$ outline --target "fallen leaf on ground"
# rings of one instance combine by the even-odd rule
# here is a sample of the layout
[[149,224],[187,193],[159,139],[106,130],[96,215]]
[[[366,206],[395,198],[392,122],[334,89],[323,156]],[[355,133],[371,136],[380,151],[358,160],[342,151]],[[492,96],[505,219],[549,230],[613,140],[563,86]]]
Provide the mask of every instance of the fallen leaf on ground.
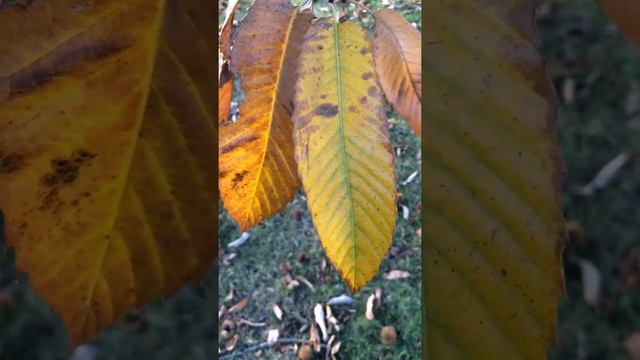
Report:
[[283,312],[281,308],[276,304],[275,303],[272,307],[272,310],[274,314],[278,320],[282,320],[283,316]]
[[619,172],[632,158],[632,154],[629,152],[623,152],[617,156],[608,163],[600,170],[589,184],[574,189],[574,192],[579,195],[588,196],[592,196],[596,191],[607,187]]
[[583,299],[590,305],[597,306],[600,298],[600,294],[602,279],[600,271],[591,261],[576,257],[575,260],[581,268],[583,291]]
[[228,247],[233,248],[237,248],[244,244],[250,237],[250,233],[248,232],[243,232],[241,236],[237,239],[233,241],[228,244]]
[[345,295],[344,294],[339,296],[330,298],[327,302],[328,305],[348,305],[353,304],[354,300],[350,297],[347,295]]
[[233,288],[232,286],[229,290],[228,294],[225,297],[225,301],[229,301],[233,300],[234,296],[234,293]]
[[269,329],[267,333],[267,343],[271,345],[275,343],[278,340],[279,336],[279,330],[277,329]]
[[314,308],[314,317],[315,321],[318,325],[322,333],[322,337],[323,341],[327,341],[328,336],[325,319],[325,316],[323,308],[321,304],[316,304]]
[[239,341],[239,335],[235,334],[229,341],[226,346],[226,350],[229,351],[233,350],[236,346]]
[[375,317],[373,311],[374,303],[375,299],[375,295],[373,294],[371,294],[368,298],[367,300],[365,317],[369,320],[374,320]]
[[226,312],[228,313],[232,313],[239,312],[245,308],[248,303],[248,298],[244,297],[246,298],[244,298],[234,305]]
[[246,325],[252,327],[263,327],[267,325],[266,323],[262,322],[253,322],[249,320],[244,319],[240,319],[237,323],[239,325]]
[[406,271],[400,270],[393,270],[389,272],[384,274],[384,279],[389,280],[393,280],[402,279],[410,277],[410,273]]

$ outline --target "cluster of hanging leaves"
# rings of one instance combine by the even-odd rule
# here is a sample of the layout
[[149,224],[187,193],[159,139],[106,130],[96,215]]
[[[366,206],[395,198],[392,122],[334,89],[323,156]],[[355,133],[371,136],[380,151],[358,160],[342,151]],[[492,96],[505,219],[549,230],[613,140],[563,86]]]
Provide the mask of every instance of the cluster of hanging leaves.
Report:
[[197,0],[137,0],[91,1],[60,0],[11,3],[0,11],[0,205],[5,217],[6,241],[15,248],[17,269],[28,273],[36,293],[46,299],[54,310],[60,313],[74,344],[83,342],[131,309],[157,297],[171,294],[188,281],[203,276],[214,258],[217,247],[215,175],[216,134],[214,117],[215,49],[215,10],[213,2]]
[[[282,210],[300,188],[304,189],[313,221],[327,255],[351,290],[356,291],[366,285],[375,274],[390,245],[396,218],[395,172],[386,116],[384,95],[419,135],[421,112],[421,34],[394,10],[381,10],[374,13],[375,27],[371,35],[353,21],[341,22],[336,18],[315,18],[310,10],[291,5],[290,0],[256,0],[234,34],[228,18],[220,33],[219,108],[219,187],[224,205],[243,231]],[[237,121],[228,118],[233,73],[240,77],[244,96]],[[230,5],[229,19],[233,17],[234,5]],[[229,37],[233,40],[229,51]]]

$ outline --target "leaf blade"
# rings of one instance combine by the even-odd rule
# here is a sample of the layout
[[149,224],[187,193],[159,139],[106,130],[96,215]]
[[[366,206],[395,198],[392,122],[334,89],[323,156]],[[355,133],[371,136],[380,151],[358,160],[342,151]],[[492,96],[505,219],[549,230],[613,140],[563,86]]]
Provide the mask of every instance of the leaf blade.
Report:
[[239,120],[234,123],[223,123],[220,128],[219,175],[220,194],[226,208],[244,231],[266,218],[278,212],[292,199],[299,186],[293,158],[293,146],[291,138],[292,125],[290,120],[294,78],[289,68],[294,69],[297,62],[302,35],[308,26],[311,16],[307,13],[300,13],[287,0],[271,1],[258,0],[250,9],[239,30],[232,53],[232,68],[242,79],[245,98],[241,104]]
[[[132,308],[162,294],[169,295],[188,280],[203,276],[215,254],[215,194],[211,186],[216,178],[209,175],[215,151],[215,133],[211,85],[216,77],[211,65],[216,52],[207,44],[216,30],[205,25],[213,22],[213,5],[186,0],[175,2],[138,0],[69,10],[75,2],[38,3],[24,10],[30,15],[17,17],[10,12],[0,14],[3,35],[30,26],[32,36],[21,46],[3,41],[4,50],[13,55],[7,62],[0,61],[0,83],[9,83],[9,91],[0,95],[0,113],[7,115],[0,120],[0,152],[8,151],[22,154],[23,163],[11,173],[0,173],[0,205],[7,216],[7,240],[16,250],[18,268],[30,275],[36,293],[44,297],[61,316],[75,344],[83,342]],[[50,26],[50,17],[54,17],[66,26]],[[55,34],[50,41],[40,41],[50,34]]]
[[334,27],[327,21],[318,21],[307,33],[299,66],[294,117],[294,140],[298,169],[308,200],[308,206],[325,252],[351,290],[356,291],[363,287],[376,273],[384,255],[390,246],[396,216],[395,197],[395,173],[381,91],[373,75],[374,67],[371,55],[371,44],[362,29],[351,21]]
[[377,74],[385,95],[396,111],[406,120],[417,135],[421,136],[422,114],[421,98],[422,94],[421,41],[420,32],[412,26],[398,13],[389,9],[381,9],[374,13],[376,21],[373,40],[374,48],[374,56]]
[[559,196],[562,162],[554,131],[556,100],[537,47],[539,39],[533,20],[534,9],[531,1],[517,1],[513,3],[474,1],[452,8],[431,0],[423,23],[429,55],[424,58],[427,107],[423,162],[425,176],[423,198],[425,212],[424,241],[426,248],[426,287],[427,327],[427,347],[430,358],[456,354],[482,358],[544,358],[555,328],[557,299],[563,292],[561,253],[564,226]]

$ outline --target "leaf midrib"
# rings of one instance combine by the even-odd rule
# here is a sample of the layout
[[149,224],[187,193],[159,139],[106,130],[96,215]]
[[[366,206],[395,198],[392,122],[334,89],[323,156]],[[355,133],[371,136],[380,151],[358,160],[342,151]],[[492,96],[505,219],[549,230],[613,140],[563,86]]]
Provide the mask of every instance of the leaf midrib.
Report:
[[355,224],[353,198],[348,168],[349,169],[347,158],[344,131],[344,109],[342,88],[343,86],[341,76],[340,56],[338,23],[337,14],[334,6],[333,8],[334,14],[333,22],[334,40],[336,67],[336,78],[338,94],[338,112],[339,154],[341,161],[348,195],[349,209],[349,217],[351,228],[352,247],[353,259],[353,287],[356,288],[356,247]]

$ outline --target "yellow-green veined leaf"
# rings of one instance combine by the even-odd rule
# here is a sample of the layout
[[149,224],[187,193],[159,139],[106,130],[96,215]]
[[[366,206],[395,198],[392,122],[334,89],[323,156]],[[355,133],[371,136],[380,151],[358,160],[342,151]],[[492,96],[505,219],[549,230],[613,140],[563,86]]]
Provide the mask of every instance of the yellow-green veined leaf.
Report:
[[417,135],[421,135],[422,106],[421,101],[422,91],[421,82],[422,78],[421,65],[421,36],[419,31],[412,26],[398,13],[389,9],[381,9],[374,14],[376,23],[373,38],[375,67],[382,88],[386,97],[400,115],[406,120]]
[[132,309],[156,297],[171,294],[187,281],[203,276],[217,251],[215,172],[216,139],[214,116],[215,49],[210,42],[216,34],[213,3],[196,0],[167,1],[149,0],[128,0],[84,3],[68,0],[36,2],[24,9],[12,8],[0,11],[0,153],[0,158],[10,158],[12,166],[0,168],[0,205],[5,215],[7,241],[16,248],[17,267],[29,275],[37,294],[43,296],[64,321],[75,344],[86,341],[99,330]]
[[305,37],[298,73],[297,89],[295,98],[294,127],[295,156],[311,214],[322,244],[329,258],[351,290],[356,291],[366,285],[377,272],[380,264],[390,245],[396,217],[396,205],[395,172],[381,90],[376,80],[370,41],[362,29],[352,21],[337,26],[325,20],[314,24]]
[[637,46],[640,46],[640,1],[636,0],[598,0],[598,2],[606,12],[608,16],[612,19],[625,35],[629,37]]
[[423,147],[424,188],[423,192],[425,277],[427,336],[426,350],[430,359],[545,359],[548,345],[554,338],[557,299],[563,292],[561,253],[564,234],[559,192],[562,164],[555,132],[556,99],[538,50],[539,37],[535,28],[533,1],[519,0],[509,2],[472,0],[455,4],[430,0],[425,5],[423,34],[426,46],[424,62],[425,133]]
[[239,74],[245,98],[241,104],[238,122],[220,122],[219,145],[219,185],[221,197],[227,210],[243,231],[284,208],[300,187],[293,157],[293,149],[291,116],[293,104],[293,88],[295,81],[295,70],[304,33],[310,24],[311,14],[301,13],[287,0],[256,0],[239,28],[232,52],[232,71]]

